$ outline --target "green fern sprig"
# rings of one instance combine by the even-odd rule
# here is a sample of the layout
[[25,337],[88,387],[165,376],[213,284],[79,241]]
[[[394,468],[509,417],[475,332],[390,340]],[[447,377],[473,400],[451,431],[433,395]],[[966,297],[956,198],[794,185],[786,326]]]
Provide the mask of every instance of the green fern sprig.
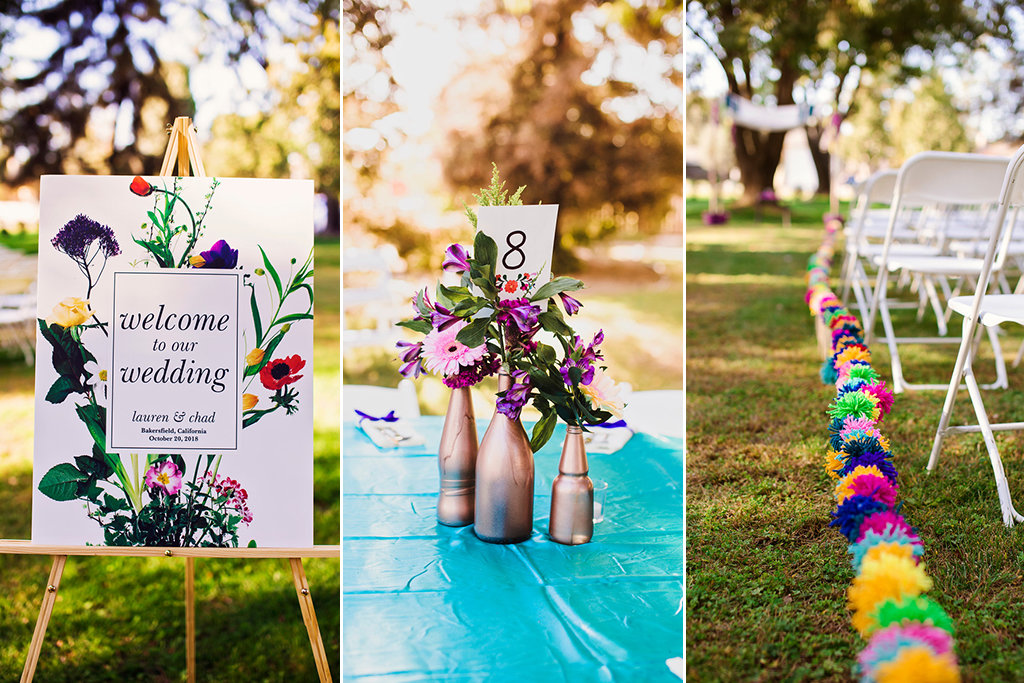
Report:
[[[498,168],[495,162],[492,162],[492,174],[489,187],[482,189],[480,193],[472,195],[479,206],[515,206],[522,205],[521,195],[527,186],[520,186],[510,198],[505,187],[505,182],[501,180]],[[477,230],[477,215],[469,206],[464,203],[465,211],[474,229]]]

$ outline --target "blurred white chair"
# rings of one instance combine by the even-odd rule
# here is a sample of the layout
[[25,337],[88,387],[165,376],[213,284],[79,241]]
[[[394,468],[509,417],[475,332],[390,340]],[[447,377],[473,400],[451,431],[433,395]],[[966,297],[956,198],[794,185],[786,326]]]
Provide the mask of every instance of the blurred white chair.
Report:
[[634,431],[683,439],[685,427],[684,413],[685,399],[683,390],[631,391],[629,386],[624,383],[622,397],[626,404],[624,411],[624,418],[627,424]]
[[[999,207],[996,220],[1001,229],[993,230],[989,238],[974,296],[961,296],[950,299],[949,308],[964,317],[960,348],[949,385],[927,468],[930,472],[936,467],[942,444],[947,433],[981,432],[987,449],[994,475],[1004,523],[1009,526],[1024,519],[1014,508],[1001,458],[993,436],[995,431],[1024,431],[1024,422],[990,423],[977,380],[973,374],[972,364],[978,348],[982,330],[988,330],[991,337],[996,327],[1005,322],[1024,325],[1024,294],[987,294],[987,290],[993,283],[1000,251],[1004,249],[1024,201],[1024,147],[1020,147],[1010,162],[999,195]],[[962,382],[966,384],[978,424],[950,426],[951,412]]]
[[32,364],[34,360],[35,336],[37,322],[36,317],[36,304],[35,283],[33,282],[28,292],[21,294],[0,295],[0,347],[7,348],[15,348],[21,351],[25,359],[26,364]]
[[[401,336],[395,325],[401,318],[399,299],[395,293],[396,285],[402,286],[393,276],[387,248],[368,249],[364,248],[344,248],[343,253],[343,286],[342,299],[344,313],[358,309],[374,321],[374,327],[363,329],[344,329],[343,339],[345,347],[370,346],[386,346],[394,344]],[[348,281],[356,281],[357,285],[350,285]]]
[[376,417],[380,417],[393,410],[398,418],[411,419],[421,417],[415,384],[411,380],[402,379],[396,388],[362,385],[343,385],[342,408],[344,422],[355,422],[359,420],[354,410],[358,410]]
[[[983,210],[999,201],[999,190],[1009,159],[1002,157],[942,152],[924,152],[911,157],[899,170],[883,248],[877,260],[878,273],[870,308],[864,327],[866,344],[871,345],[876,314],[880,316],[890,354],[894,393],[900,393],[906,389],[945,389],[945,384],[911,384],[904,379],[899,352],[899,344],[920,344],[955,343],[955,339],[944,337],[896,337],[890,312],[894,306],[888,290],[889,272],[907,272],[924,287],[936,310],[940,335],[945,335],[945,314],[939,307],[935,285],[939,283],[944,292],[948,292],[947,278],[974,284],[982,271],[983,259],[944,255],[918,255],[898,253],[892,246],[901,211],[908,205],[925,206],[925,212],[938,217],[940,223],[947,224],[959,216],[953,209],[967,209],[962,215],[974,217],[965,225],[979,234],[988,234],[985,230],[994,230],[991,212]],[[996,355],[997,380],[991,387],[1006,387],[1005,367],[995,332],[991,329],[990,336]],[[1005,247],[1009,240],[1009,230],[993,265],[993,272],[999,273],[1005,260]]]

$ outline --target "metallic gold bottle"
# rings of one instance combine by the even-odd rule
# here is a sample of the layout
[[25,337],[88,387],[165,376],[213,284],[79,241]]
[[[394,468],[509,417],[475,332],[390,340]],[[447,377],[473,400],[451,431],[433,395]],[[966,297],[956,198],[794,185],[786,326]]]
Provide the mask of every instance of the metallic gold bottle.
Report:
[[467,386],[452,389],[439,446],[438,465],[440,482],[437,506],[437,519],[441,524],[449,526],[464,526],[474,522],[475,475],[478,447],[476,425],[470,390]]
[[[496,410],[481,442],[477,457],[474,531],[481,540],[493,543],[517,543],[530,539],[533,523],[534,465],[533,455],[526,432],[519,420],[512,420]],[[499,376],[499,391],[508,390],[512,384],[511,378],[503,371]]]
[[584,444],[582,430],[579,426],[569,424],[563,446],[559,467],[559,474],[554,480],[552,487],[551,505],[549,521],[549,534],[552,540],[562,544],[573,545],[586,543],[591,540],[593,533],[593,515],[594,493],[593,483],[588,475],[588,466]]

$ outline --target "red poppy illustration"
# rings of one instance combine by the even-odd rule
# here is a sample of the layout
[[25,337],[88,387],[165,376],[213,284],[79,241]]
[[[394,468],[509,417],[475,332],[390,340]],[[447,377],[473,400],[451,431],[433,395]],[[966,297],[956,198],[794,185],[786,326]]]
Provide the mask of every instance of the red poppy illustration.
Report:
[[295,374],[305,366],[305,362],[297,354],[286,358],[275,359],[265,365],[260,371],[260,380],[267,389],[275,391],[300,379],[303,375]]
[[130,189],[134,194],[145,197],[152,193],[155,189],[145,180],[139,176],[135,176],[130,185]]

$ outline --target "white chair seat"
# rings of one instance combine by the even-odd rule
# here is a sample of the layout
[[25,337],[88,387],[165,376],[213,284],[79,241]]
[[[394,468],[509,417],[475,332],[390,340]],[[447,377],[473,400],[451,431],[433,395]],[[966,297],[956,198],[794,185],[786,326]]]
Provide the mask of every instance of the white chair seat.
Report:
[[[1024,295],[1004,294],[993,294],[984,296],[981,304],[979,322],[988,327],[1006,322],[1013,322],[1024,326]],[[950,309],[966,317],[970,315],[973,307],[974,295],[970,296],[960,296],[950,299],[948,304]]]
[[[889,271],[907,269],[917,273],[951,276],[957,276],[977,274],[981,272],[984,260],[976,258],[963,258],[943,256],[906,256],[900,255],[895,257],[890,256],[888,266]],[[875,261],[879,266],[882,259],[879,256]]]
[[[939,255],[941,252],[939,248],[931,245],[921,244],[893,244],[890,248],[890,255],[930,256],[933,255]],[[873,261],[877,262],[883,252],[884,244],[876,243],[866,245],[862,245],[858,249],[858,253],[864,257],[870,257]]]

